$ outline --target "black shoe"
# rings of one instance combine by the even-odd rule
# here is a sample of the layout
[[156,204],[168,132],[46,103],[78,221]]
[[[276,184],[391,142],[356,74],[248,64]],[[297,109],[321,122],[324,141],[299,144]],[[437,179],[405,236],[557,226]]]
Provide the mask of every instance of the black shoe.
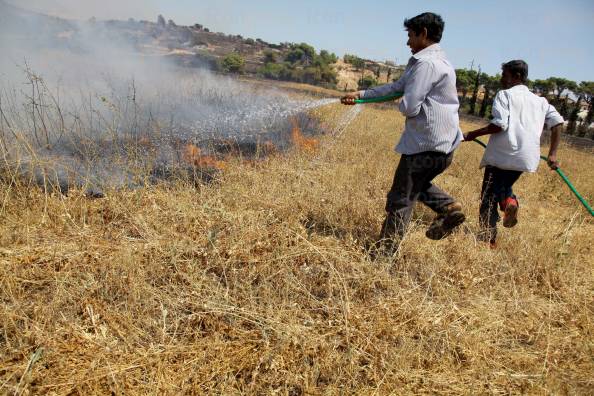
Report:
[[445,213],[437,216],[433,221],[426,233],[426,237],[433,240],[440,240],[452,234],[452,232],[466,220],[466,218],[459,203],[453,203],[448,206]]

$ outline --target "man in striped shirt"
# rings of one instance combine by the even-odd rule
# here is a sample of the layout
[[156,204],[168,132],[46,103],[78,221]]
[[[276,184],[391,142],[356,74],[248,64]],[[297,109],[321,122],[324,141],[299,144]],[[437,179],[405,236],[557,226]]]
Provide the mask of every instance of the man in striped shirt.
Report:
[[455,70],[439,45],[444,27],[444,22],[440,16],[432,13],[424,13],[411,19],[406,19],[403,24],[408,32],[408,45],[411,49],[412,55],[401,78],[393,83],[346,95],[342,100],[342,104],[354,104],[357,98],[372,98],[400,92],[405,92],[398,108],[406,118],[405,129],[395,150],[402,155],[395,174],[392,186],[387,196],[386,214],[379,240],[394,242],[392,248],[397,247],[404,234],[410,219],[415,201],[420,201],[436,212],[437,216],[425,234],[428,238],[436,240],[446,237],[465,220],[461,205],[445,192],[432,183],[433,179],[446,170],[452,162],[454,150],[459,146],[463,136],[459,126],[458,110],[459,104],[457,95]]

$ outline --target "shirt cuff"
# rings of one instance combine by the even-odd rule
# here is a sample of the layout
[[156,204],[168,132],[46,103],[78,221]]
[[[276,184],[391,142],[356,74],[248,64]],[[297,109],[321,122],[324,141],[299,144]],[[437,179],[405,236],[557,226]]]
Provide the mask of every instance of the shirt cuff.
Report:
[[494,125],[498,126],[504,131],[508,129],[508,124],[504,120],[493,118],[495,119],[490,120],[489,122]]
[[559,117],[554,117],[547,121],[546,125],[548,129],[552,129],[551,128],[560,124],[563,124],[565,121],[562,116],[557,116]]
[[359,95],[361,99],[364,99],[365,97],[366,90],[365,92],[365,90],[361,90],[360,92],[359,90]]

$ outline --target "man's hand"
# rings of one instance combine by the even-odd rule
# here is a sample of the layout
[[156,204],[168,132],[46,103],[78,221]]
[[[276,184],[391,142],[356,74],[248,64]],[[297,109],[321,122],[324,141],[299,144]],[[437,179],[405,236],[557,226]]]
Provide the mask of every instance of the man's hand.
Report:
[[463,142],[466,142],[471,141],[475,139],[473,134],[471,131],[463,136]]
[[547,158],[547,163],[551,170],[556,170],[559,168],[559,164],[558,162],[555,154],[549,154]]
[[354,105],[356,104],[355,100],[360,99],[360,93],[357,91],[348,94],[341,98],[341,103],[345,105]]
[[565,124],[561,123],[551,128],[550,146],[549,153],[547,159],[547,163],[549,167],[553,170],[557,170],[559,166],[556,157],[557,150],[560,142],[562,131],[563,133],[564,125]]
[[494,124],[489,124],[488,126],[472,131],[464,135],[464,140],[465,142],[472,141],[482,136],[500,133],[503,129],[499,126]]

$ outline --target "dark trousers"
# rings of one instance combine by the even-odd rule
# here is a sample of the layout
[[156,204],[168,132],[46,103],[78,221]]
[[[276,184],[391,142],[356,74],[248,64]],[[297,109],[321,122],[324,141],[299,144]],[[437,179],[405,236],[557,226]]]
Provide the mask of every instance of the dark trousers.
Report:
[[497,205],[502,203],[505,199],[510,197],[517,199],[513,192],[512,186],[519,178],[522,174],[522,171],[506,170],[491,166],[486,166],[482,187],[479,220],[481,228],[481,237],[486,240],[495,241],[497,234],[497,223],[500,218]]
[[435,152],[423,152],[412,155],[402,155],[394,176],[393,184],[387,196],[386,210],[387,215],[382,228],[380,238],[402,237],[410,220],[413,208],[417,200],[423,203],[437,213],[441,214],[445,213],[447,206],[454,202],[453,198],[433,184],[432,180],[447,169],[453,161],[453,153],[447,154]]

